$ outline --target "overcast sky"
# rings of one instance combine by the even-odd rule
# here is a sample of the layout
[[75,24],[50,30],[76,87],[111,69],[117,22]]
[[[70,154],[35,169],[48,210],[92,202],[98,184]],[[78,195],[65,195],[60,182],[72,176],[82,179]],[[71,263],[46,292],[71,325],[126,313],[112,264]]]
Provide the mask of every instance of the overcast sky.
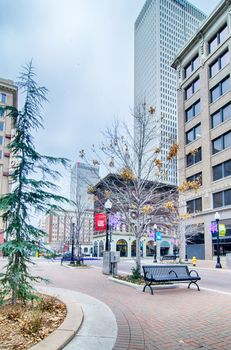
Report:
[[[39,82],[49,89],[49,102],[44,109],[44,130],[39,132],[35,139],[40,152],[51,155],[67,157],[73,161],[78,159],[78,151],[82,148],[87,148],[93,143],[97,144],[101,139],[100,131],[116,117],[123,119],[128,119],[133,103],[133,54],[134,22],[145,1],[141,0],[0,0],[1,8],[0,14],[1,32],[0,37],[1,41],[0,77],[16,80],[22,65],[32,58],[37,71]],[[218,0],[191,0],[192,3],[208,14],[212,11],[219,2]]]

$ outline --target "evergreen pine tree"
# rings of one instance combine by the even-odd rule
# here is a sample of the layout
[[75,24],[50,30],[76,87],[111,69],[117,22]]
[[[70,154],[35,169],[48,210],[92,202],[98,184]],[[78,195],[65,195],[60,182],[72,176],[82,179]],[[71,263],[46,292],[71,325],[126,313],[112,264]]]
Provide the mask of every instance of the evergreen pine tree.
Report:
[[35,131],[42,127],[43,120],[41,114],[43,103],[47,101],[47,89],[38,85],[35,80],[36,76],[31,62],[24,67],[19,79],[18,87],[25,97],[24,104],[22,110],[10,106],[3,107],[15,126],[15,134],[9,146],[9,148],[14,165],[10,170],[10,181],[12,185],[12,191],[0,197],[0,213],[5,223],[5,242],[1,248],[8,257],[8,261],[5,272],[1,278],[1,285],[2,299],[6,296],[10,296],[13,304],[20,300],[24,302],[34,298],[34,290],[33,283],[42,279],[37,276],[33,276],[30,271],[30,264],[34,264],[31,258],[31,253],[38,249],[38,244],[41,238],[45,233],[32,224],[30,218],[32,210],[36,213],[45,213],[61,209],[61,205],[68,200],[61,196],[56,194],[57,186],[52,182],[60,176],[59,170],[52,170],[52,166],[59,164],[66,166],[68,162],[66,159],[47,156],[40,154],[35,148],[33,134]]

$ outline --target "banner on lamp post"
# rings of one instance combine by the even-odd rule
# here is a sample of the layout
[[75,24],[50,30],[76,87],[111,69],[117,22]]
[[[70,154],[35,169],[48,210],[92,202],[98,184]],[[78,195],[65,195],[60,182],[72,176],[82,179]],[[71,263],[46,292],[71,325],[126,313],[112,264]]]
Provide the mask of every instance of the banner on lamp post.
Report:
[[162,239],[162,233],[158,231],[155,233],[156,237],[156,241],[161,241]]
[[105,231],[107,227],[107,221],[106,214],[104,213],[100,213],[102,214],[95,214],[95,230],[98,231]]
[[226,228],[224,224],[220,224],[218,225],[219,227],[219,237],[224,237],[226,234]]
[[219,237],[224,237],[226,234],[226,226],[223,224],[218,224],[217,226],[217,223],[213,221],[211,224],[210,229],[213,238],[216,238],[217,233],[219,230]]

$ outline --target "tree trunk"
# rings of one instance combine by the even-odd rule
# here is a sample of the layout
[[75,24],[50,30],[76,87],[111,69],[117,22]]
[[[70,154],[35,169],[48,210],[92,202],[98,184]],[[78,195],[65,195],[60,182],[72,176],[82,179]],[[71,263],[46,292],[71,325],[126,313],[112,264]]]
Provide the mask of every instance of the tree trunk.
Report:
[[141,268],[141,256],[140,251],[141,253],[140,246],[140,238],[136,237],[136,266],[137,270],[139,267],[139,271]]

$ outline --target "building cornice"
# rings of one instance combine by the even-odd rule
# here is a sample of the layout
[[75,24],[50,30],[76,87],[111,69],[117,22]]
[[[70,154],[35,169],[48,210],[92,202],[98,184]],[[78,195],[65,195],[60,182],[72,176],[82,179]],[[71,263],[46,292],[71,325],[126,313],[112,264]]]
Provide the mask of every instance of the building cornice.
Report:
[[211,26],[212,24],[216,22],[219,17],[224,13],[231,4],[231,0],[222,0],[213,11],[210,15],[202,24],[198,30],[194,35],[183,47],[175,57],[174,61],[171,64],[171,68],[172,66],[175,70],[177,68],[178,62],[183,60],[184,56],[198,43],[198,45],[202,39],[203,41],[203,38],[206,32]]

